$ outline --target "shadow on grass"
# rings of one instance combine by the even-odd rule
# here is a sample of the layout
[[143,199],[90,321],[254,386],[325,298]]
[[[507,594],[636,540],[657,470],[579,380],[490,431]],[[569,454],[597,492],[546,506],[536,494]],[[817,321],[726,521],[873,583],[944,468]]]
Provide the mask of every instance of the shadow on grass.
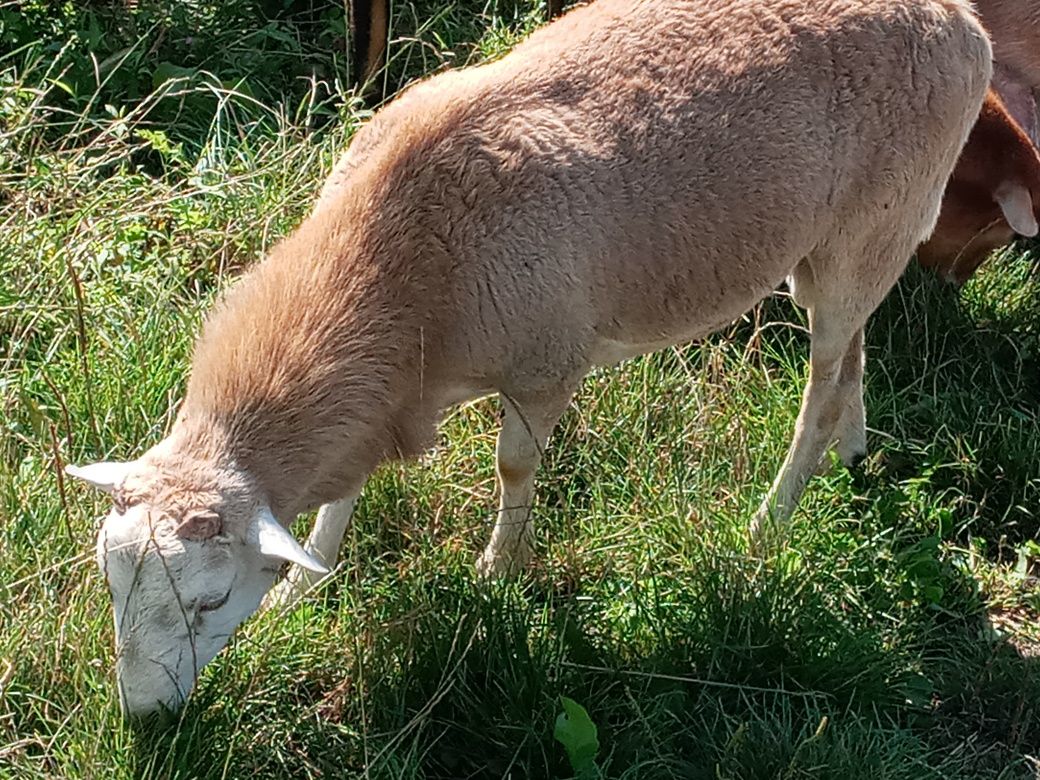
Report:
[[[799,526],[797,539],[764,563],[733,547],[731,528],[693,527],[696,542],[679,555],[656,549],[653,570],[636,579],[613,576],[603,559],[579,576],[541,569],[514,585],[479,586],[465,564],[408,576],[392,573],[407,533],[374,534],[358,555],[363,564],[342,577],[317,601],[279,620],[265,617],[251,633],[262,653],[241,638],[204,683],[175,730],[146,730],[137,740],[139,776],[567,777],[571,771],[551,734],[562,694],[583,703],[599,727],[601,768],[608,777],[771,778],[776,777],[907,778],[1034,777],[1040,736],[1040,658],[998,636],[988,619],[986,598],[959,547],[984,538],[994,559],[1036,534],[1040,475],[1040,290],[1024,260],[981,279],[961,295],[914,268],[874,318],[868,334],[868,414],[875,453],[861,473],[842,477],[851,496],[847,515],[819,528]],[[804,356],[808,345],[787,331],[766,331],[767,349]],[[798,319],[782,299],[765,306],[769,319]]]
[[[958,536],[986,539],[996,554],[1007,555],[1017,543],[1040,536],[1040,275],[1033,272],[1034,261],[1028,251],[1014,260],[993,260],[986,273],[962,292],[913,265],[871,319],[867,331],[866,404],[872,454],[860,484],[869,503],[878,498],[871,485],[886,493],[895,484],[913,480],[922,483],[931,495],[956,495],[950,519]],[[775,330],[764,332],[767,348],[786,353],[797,352],[803,362],[808,356],[808,340]],[[788,299],[773,299],[763,305],[766,320],[797,321],[800,317]],[[740,335],[750,335],[750,324]]]
[[998,264],[961,294],[915,267],[880,309],[869,331],[872,366],[868,404],[872,426],[892,435],[881,449],[878,478],[884,482],[926,474],[933,492],[956,491],[965,498],[956,508],[954,523],[959,533],[982,537],[997,545],[1035,538],[1040,530],[1040,276],[1032,272],[1031,260],[1028,256]]
[[[373,777],[568,777],[568,766],[551,736],[561,693],[585,704],[599,728],[601,768],[610,777],[759,777],[928,778],[1029,777],[1026,752],[1040,743],[1040,663],[983,638],[980,602],[962,575],[948,574],[949,603],[930,609],[907,604],[897,621],[841,602],[827,577],[738,565],[708,553],[687,580],[680,571],[638,583],[612,596],[594,588],[559,598],[535,584],[479,588],[468,579],[445,576],[418,586],[403,586],[374,630],[362,630],[361,657],[347,653],[301,668],[293,657],[276,652],[253,682],[269,694],[238,699],[243,681],[236,672],[227,690],[203,689],[176,731],[146,733],[138,740],[140,776],[359,776],[366,771]],[[336,598],[331,598],[312,618],[323,623],[336,621]],[[616,610],[639,614],[638,628],[629,633]]]

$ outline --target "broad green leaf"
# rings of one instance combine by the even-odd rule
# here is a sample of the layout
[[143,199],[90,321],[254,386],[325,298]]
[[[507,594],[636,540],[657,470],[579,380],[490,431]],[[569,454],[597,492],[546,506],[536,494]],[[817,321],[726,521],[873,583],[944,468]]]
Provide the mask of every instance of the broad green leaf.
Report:
[[584,707],[568,697],[561,697],[564,710],[557,718],[554,731],[554,738],[564,746],[573,769],[578,777],[594,776],[598,774],[595,758],[599,748],[597,729]]

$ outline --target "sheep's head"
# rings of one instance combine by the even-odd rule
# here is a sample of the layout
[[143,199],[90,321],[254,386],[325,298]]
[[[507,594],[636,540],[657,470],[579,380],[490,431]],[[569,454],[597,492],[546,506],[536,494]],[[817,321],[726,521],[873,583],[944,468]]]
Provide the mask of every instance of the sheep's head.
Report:
[[121,706],[127,715],[141,715],[179,708],[191,692],[200,670],[223,648],[234,629],[257,609],[285,560],[322,573],[326,568],[306,552],[282,526],[239,473],[197,461],[171,461],[153,451],[130,463],[103,462],[83,467],[67,467],[67,472],[111,494],[115,506],[102,524],[97,541],[97,560],[112,594],[116,642],[116,670]]

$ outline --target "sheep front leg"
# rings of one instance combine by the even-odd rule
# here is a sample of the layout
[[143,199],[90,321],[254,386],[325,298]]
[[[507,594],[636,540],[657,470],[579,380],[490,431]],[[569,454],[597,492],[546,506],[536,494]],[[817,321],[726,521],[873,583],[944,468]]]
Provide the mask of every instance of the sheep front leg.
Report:
[[[324,505],[320,508],[313,528],[304,546],[306,550],[331,569],[335,567],[338,557],[339,549],[353,511],[357,496],[355,495]],[[319,574],[294,566],[289,571],[284,580],[277,585],[264,600],[264,609],[291,606],[310,590],[323,577]]]

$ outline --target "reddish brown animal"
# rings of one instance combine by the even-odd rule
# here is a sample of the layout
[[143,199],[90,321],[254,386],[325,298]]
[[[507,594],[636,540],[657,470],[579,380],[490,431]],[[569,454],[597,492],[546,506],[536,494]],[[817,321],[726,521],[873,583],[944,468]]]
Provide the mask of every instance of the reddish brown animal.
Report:
[[1040,188],[1036,164],[1036,147],[1040,142],[1036,97],[1040,86],[1040,2],[1036,0],[976,0],[976,9],[992,40],[995,56],[993,89],[944,195],[942,213],[932,238],[919,249],[918,259],[957,285],[964,284],[993,251],[1012,242],[1017,235],[1033,235],[1032,218],[1025,213],[1026,199],[1017,194],[1018,220],[1008,214],[997,195],[1007,195],[1009,187],[1022,186],[1029,190],[1035,204]]
[[1009,110],[1035,144],[1040,143],[1036,98],[1040,85],[1040,3],[1036,0],[976,0],[975,5],[984,26],[991,36],[995,58],[994,83]]
[[1016,235],[1036,236],[1040,217],[1040,155],[1023,130],[1011,116],[995,91],[991,89],[946,189],[939,219],[933,236],[918,249],[919,262],[959,285],[964,284],[994,250],[1011,242]]

